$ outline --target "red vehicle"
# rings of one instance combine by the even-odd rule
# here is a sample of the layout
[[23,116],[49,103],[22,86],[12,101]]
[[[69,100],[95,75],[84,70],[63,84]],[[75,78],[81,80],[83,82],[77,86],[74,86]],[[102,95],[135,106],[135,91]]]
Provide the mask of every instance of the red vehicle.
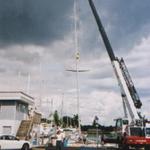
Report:
[[[150,124],[148,123],[144,125],[146,126],[139,125],[137,126],[136,124],[132,124],[132,125],[128,123],[127,118],[126,120],[121,118],[120,118],[116,120],[116,131],[117,135],[118,139],[117,137],[118,144],[121,149],[127,150],[131,147],[141,148],[145,148],[145,150],[150,150]],[[120,126],[117,125],[122,125]]]
[[144,147],[145,149],[146,150],[150,150],[150,127],[149,123],[147,123],[145,118],[142,116],[140,111],[142,104],[140,100],[139,96],[133,83],[130,75],[123,59],[123,58],[120,59],[116,57],[111,46],[108,38],[106,33],[96,9],[92,0],[88,0],[96,21],[101,35],[107,51],[112,64],[113,69],[115,73],[121,93],[122,100],[124,112],[124,116],[125,117],[116,119],[116,128],[117,138],[118,144],[121,149],[127,150],[131,147]]

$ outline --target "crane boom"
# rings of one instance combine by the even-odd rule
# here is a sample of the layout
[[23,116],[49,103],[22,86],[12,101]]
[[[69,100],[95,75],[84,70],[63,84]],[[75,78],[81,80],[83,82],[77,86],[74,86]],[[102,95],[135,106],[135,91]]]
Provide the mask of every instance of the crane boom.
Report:
[[95,17],[95,19],[97,23],[99,30],[102,36],[103,42],[104,42],[108,53],[111,60],[112,61],[116,59],[116,57],[115,56],[112,48],[108,38],[103,26],[99,16],[94,5],[93,1],[91,0],[89,0],[89,3],[91,7],[93,13]]
[[142,104],[140,100],[139,96],[134,85],[130,75],[124,61],[122,57],[120,61],[119,64],[120,62],[120,67],[122,71],[123,75],[127,85],[131,96],[134,102],[136,108],[139,108],[137,109],[141,108]]
[[120,61],[115,55],[112,48],[109,40],[106,33],[100,18],[97,12],[94,4],[92,0],[89,0],[89,3],[94,16],[97,23],[98,27],[99,30],[104,43],[109,56],[113,67],[119,84],[121,91],[121,93],[122,97],[126,99],[126,105],[128,109],[130,116],[133,120],[135,119],[139,119],[139,115],[138,114],[137,109],[141,108],[142,104],[140,100],[137,92],[135,88],[133,83],[126,66],[123,60],[124,59],[120,59]]
[[[145,150],[150,150],[150,125],[146,121],[144,117],[142,117],[138,111],[141,108],[142,104],[133,83],[127,68],[125,64],[123,59],[118,59],[115,55],[112,48],[106,33],[96,9],[92,0],[88,0],[93,13],[98,26],[100,32],[107,51],[111,61],[120,89],[123,102],[123,106],[125,115],[125,117],[116,119],[116,124],[117,142],[120,149],[126,150],[130,148],[130,146],[134,147],[135,148],[143,148],[143,146]],[[128,115],[129,113],[130,117],[129,119]]]

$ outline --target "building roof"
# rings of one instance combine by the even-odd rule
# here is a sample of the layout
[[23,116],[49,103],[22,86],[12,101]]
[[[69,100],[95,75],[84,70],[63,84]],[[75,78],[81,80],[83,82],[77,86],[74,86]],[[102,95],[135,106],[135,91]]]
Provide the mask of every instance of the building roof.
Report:
[[27,94],[23,92],[19,91],[0,91],[0,101],[5,100],[12,100],[21,101],[28,104],[33,105],[34,103],[34,98]]

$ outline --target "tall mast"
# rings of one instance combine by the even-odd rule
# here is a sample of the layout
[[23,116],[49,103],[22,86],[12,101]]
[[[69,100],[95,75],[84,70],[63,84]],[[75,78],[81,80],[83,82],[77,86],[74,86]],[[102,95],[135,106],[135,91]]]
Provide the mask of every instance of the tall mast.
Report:
[[79,99],[80,99],[79,94],[79,79],[78,75],[79,69],[78,70],[79,56],[80,58],[79,53],[79,17],[77,11],[78,13],[79,4],[78,6],[78,1],[76,0],[74,0],[74,33],[75,45],[75,49],[76,57],[75,55],[76,59],[75,58],[76,62],[76,84],[77,88],[76,86],[77,90],[76,88],[77,96],[77,109],[78,119],[78,123],[79,133],[81,129],[80,126],[80,117],[79,102],[80,104]]

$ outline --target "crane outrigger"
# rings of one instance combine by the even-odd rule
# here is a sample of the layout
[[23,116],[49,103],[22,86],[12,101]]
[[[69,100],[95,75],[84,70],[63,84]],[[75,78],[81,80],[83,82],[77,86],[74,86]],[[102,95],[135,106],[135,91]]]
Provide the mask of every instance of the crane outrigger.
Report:
[[107,51],[114,71],[119,85],[122,99],[123,103],[124,112],[125,116],[121,118],[116,119],[116,129],[118,144],[122,149],[127,150],[131,147],[144,147],[145,149],[146,150],[150,150],[150,125],[146,119],[141,115],[140,109],[142,105],[142,103],[137,92],[130,75],[123,59],[123,58],[120,59],[116,57],[114,53],[106,33],[101,21],[101,20],[97,12],[94,4],[92,0],[88,0],[92,11],[96,21],[100,33]]

